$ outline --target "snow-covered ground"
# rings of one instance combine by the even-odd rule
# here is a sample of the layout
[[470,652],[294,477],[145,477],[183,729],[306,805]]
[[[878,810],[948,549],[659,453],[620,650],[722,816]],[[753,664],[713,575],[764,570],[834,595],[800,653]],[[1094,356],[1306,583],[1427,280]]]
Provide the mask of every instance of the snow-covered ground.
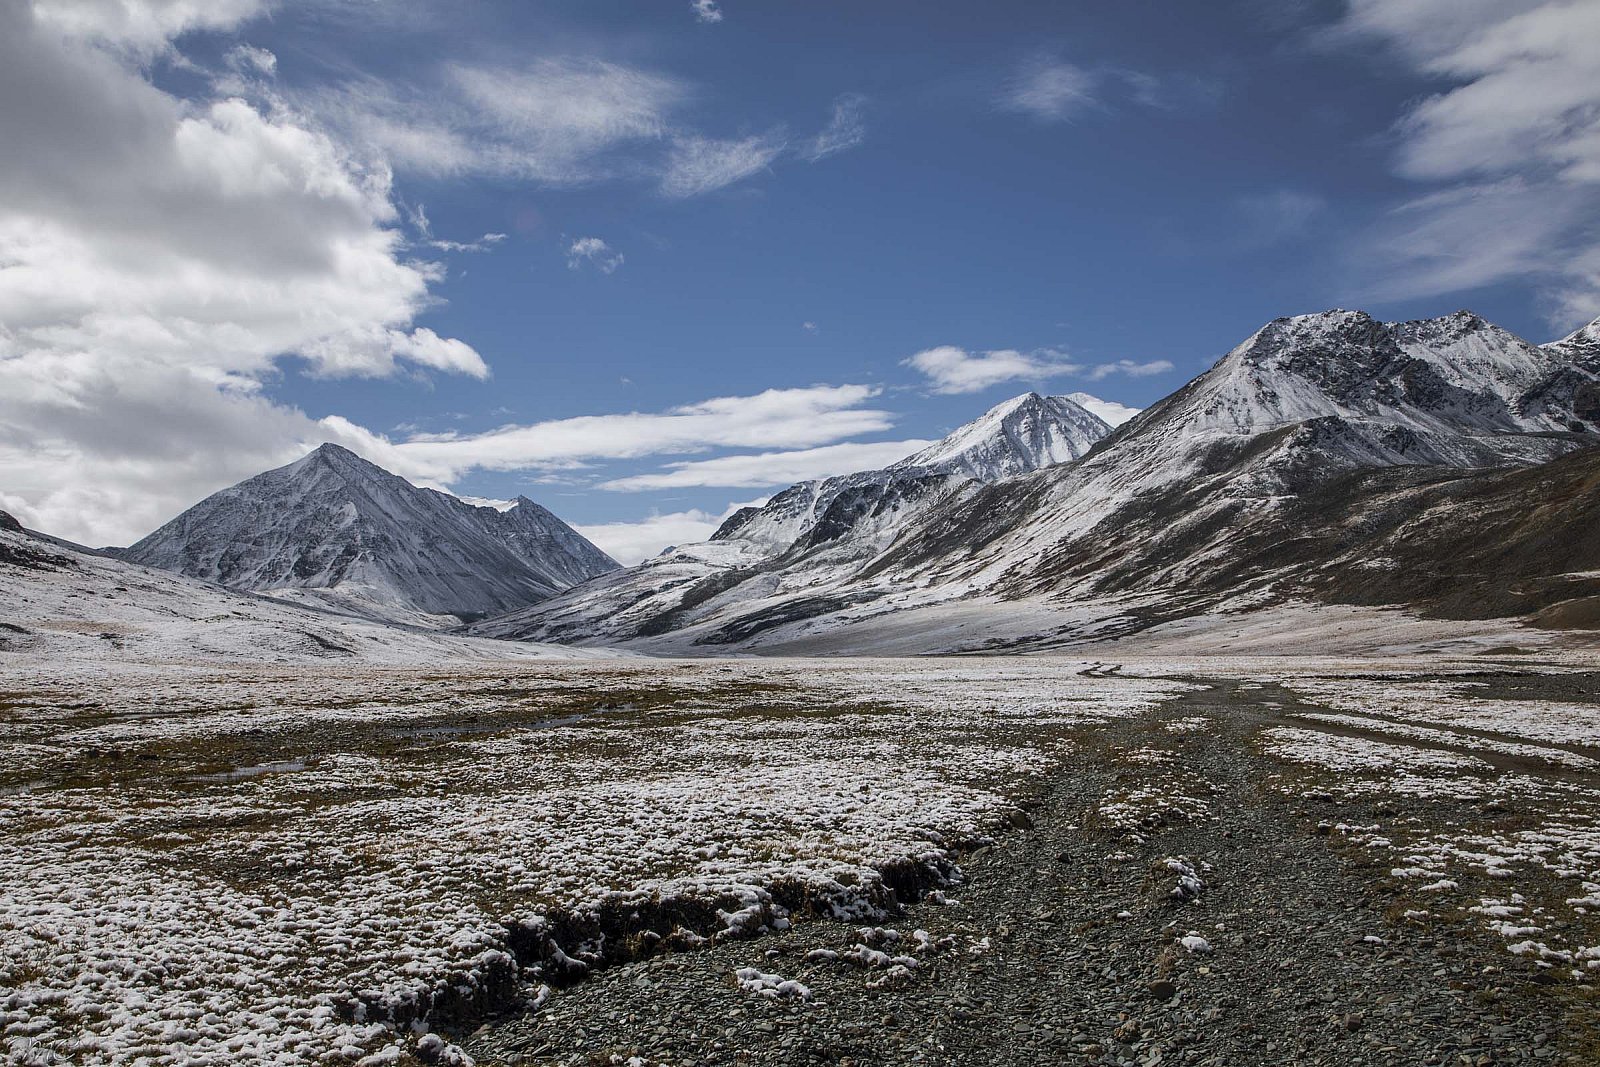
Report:
[[[1455,677],[1415,676],[1402,668],[1360,675],[1317,672],[1277,675],[1293,704],[1282,705],[1286,718],[1306,726],[1270,726],[1259,735],[1262,750],[1285,761],[1285,772],[1268,784],[1292,796],[1365,799],[1387,816],[1369,824],[1324,823],[1319,831],[1356,847],[1389,871],[1409,922],[1466,921],[1503,940],[1509,953],[1576,980],[1600,976],[1600,934],[1588,917],[1600,910],[1600,717],[1600,705],[1561,700],[1560,671],[1550,680],[1508,669],[1491,680],[1472,672]],[[1387,800],[1428,801],[1430,815],[1403,814],[1387,807]],[[1506,690],[1527,689],[1526,700],[1504,699]]]
[[[885,872],[912,872],[932,886],[951,875],[950,849],[984,840],[1014,817],[1014,800],[1034,775],[1071,754],[1073,729],[1143,711],[1184,686],[1171,680],[1083,677],[1057,662],[508,663],[411,669],[331,667],[206,669],[0,661],[0,883],[0,1058],[19,1063],[385,1063],[416,1043],[446,1013],[535,993],[512,958],[571,917],[654,906],[679,917],[653,933],[686,942],[784,924],[795,908],[867,919],[885,899]],[[568,942],[546,956],[599,956],[606,946]]]
[[530,644],[521,647],[366,621],[224,588],[166,572],[69,549],[0,527],[0,663],[17,667],[68,660],[123,665],[134,662],[192,665],[205,662],[395,664],[609,657],[609,652]]

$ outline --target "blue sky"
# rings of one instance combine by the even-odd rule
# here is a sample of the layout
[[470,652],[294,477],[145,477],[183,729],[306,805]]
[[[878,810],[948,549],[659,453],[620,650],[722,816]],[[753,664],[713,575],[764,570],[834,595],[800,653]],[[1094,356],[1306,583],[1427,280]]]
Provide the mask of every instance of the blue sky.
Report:
[[[20,141],[0,179],[15,208],[0,220],[0,261],[37,269],[0,275],[0,371],[18,384],[0,415],[0,504],[48,530],[100,543],[132,539],[208,492],[332,438],[413,479],[485,499],[529,494],[628,558],[708,531],[731,504],[762,497],[797,477],[879,465],[1029,387],[1142,406],[1179,386],[1269,318],[1339,305],[1407,319],[1469,307],[1533,340],[1547,340],[1600,315],[1600,82],[1577,42],[1597,23],[1595,2],[1397,0],[1313,3],[690,4],[220,0],[199,13],[175,0],[34,0],[3,34],[33,62],[0,91],[0,134]],[[124,176],[113,188],[63,176],[69,164]],[[51,273],[65,276],[75,299],[40,302]],[[64,122],[27,122],[56,93]],[[117,207],[110,228],[90,201]]]

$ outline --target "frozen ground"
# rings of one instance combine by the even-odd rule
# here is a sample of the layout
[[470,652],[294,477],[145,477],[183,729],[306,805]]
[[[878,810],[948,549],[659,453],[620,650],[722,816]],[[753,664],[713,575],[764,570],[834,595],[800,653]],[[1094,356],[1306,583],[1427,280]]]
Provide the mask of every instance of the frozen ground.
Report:
[[[619,1020],[605,976],[680,957],[691,1012],[740,1010],[741,1025],[763,1022],[742,996],[826,1028],[863,1005],[923,997],[896,1012],[959,1011],[928,986],[939,953],[1030,968],[1056,954],[1097,952],[1080,919],[1152,924],[1148,948],[1129,928],[1100,959],[1114,992],[1044,1026],[1036,1006],[1017,1056],[1090,1049],[1105,1062],[1204,1061],[1206,1020],[1098,1033],[1100,1022],[1203,1003],[1207,977],[1276,953],[1325,967],[1294,940],[1219,938],[1209,906],[1314,914],[1271,850],[1345,880],[1325,895],[1376,894],[1382,905],[1358,923],[1379,944],[1440,943],[1545,1005],[1550,1056],[1589,1055],[1592,980],[1600,976],[1600,678],[1571,653],[1503,658],[1016,659],[444,662],[424,666],[140,664],[0,657],[0,1056],[13,1063],[607,1062],[800,1062],[792,1031],[759,1029],[653,1044]],[[821,956],[776,964],[759,946],[890,922],[926,892],[936,901],[926,940],[817,942]],[[994,911],[1019,893],[1051,895],[1050,945],[1012,941]],[[1236,1034],[1211,1048],[1228,1062],[1285,1063]],[[1153,1002],[1144,985],[1166,980],[1187,992]],[[1244,879],[1236,841],[1261,835]],[[890,1041],[875,1062],[919,1062]],[[511,1020],[468,1041],[473,1028],[493,1017]],[[1110,871],[1134,879],[1124,900]],[[1253,894],[1231,902],[1218,884]]]

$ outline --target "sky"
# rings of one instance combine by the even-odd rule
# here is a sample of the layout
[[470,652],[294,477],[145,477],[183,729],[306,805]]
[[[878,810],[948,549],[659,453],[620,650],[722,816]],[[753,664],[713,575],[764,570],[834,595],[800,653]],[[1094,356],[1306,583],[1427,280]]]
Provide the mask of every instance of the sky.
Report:
[[128,544],[211,492],[333,440],[410,479],[478,501],[536,498],[626,563],[711,532],[724,514],[801,479],[885,466],[1023,390],[1084,395],[1113,421],[1175,390],[1271,318],[1342,306],[1404,320],[1469,308],[1535,342],[1564,335],[1600,313],[1600,0],[1231,0],[956,4],[615,0],[0,0],[0,506],[34,528],[93,545]]

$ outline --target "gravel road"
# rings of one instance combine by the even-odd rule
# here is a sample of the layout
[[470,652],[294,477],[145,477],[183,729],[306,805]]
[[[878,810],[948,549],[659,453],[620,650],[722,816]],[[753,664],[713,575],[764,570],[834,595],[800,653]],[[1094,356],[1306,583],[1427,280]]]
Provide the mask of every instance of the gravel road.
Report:
[[1075,755],[1027,799],[1017,829],[964,860],[965,884],[912,905],[883,929],[815,919],[778,934],[620,965],[556,992],[537,1013],[492,1022],[464,1043],[480,1064],[984,1064],[1405,1064],[1594,1063],[1595,1002],[1588,990],[1526,963],[1464,918],[1406,919],[1403,892],[1380,866],[1326,831],[1328,823],[1373,824],[1440,816],[1440,799],[1380,795],[1353,801],[1315,790],[1296,796],[1267,786],[1284,764],[1258,751],[1258,731],[1301,703],[1280,687],[1206,679],[1207,687],[1169,701],[1154,713],[1085,732]]

